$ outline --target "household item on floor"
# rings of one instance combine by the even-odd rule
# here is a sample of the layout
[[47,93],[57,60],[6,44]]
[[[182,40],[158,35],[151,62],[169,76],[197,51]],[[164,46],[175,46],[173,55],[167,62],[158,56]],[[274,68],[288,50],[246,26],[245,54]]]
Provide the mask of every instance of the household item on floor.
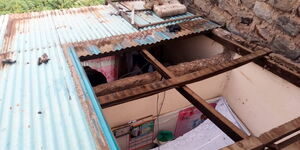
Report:
[[161,145],[173,140],[174,138],[174,136],[172,132],[171,131],[163,130],[164,131],[159,131],[158,136],[157,134],[158,145]]
[[[178,114],[178,118],[177,120],[175,132],[175,136],[176,138],[183,135],[189,131],[193,129],[205,121],[207,118],[204,114],[195,107],[193,106],[180,111]],[[217,103],[218,99],[214,100],[216,101],[210,101],[209,103],[214,109]]]
[[[208,119],[207,118],[204,122],[197,127],[192,130],[188,132],[182,136],[159,147],[159,150],[212,150],[219,149],[232,144],[235,142],[231,139],[221,130],[212,122]],[[250,135],[250,133],[246,128],[239,120],[231,110],[226,101],[222,96],[216,105],[215,109],[223,115],[248,135]],[[154,148],[153,150],[158,150],[158,148]]]
[[141,124],[133,125],[132,126],[130,130],[129,143],[129,150],[136,150],[141,148],[150,144],[152,144],[153,137],[154,133],[154,120],[150,120],[152,121],[145,122]]

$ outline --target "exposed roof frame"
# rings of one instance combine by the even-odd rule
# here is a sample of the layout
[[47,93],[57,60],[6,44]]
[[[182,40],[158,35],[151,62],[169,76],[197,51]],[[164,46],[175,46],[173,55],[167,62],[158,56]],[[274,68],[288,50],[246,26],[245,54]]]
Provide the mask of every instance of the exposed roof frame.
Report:
[[203,80],[239,67],[253,61],[254,60],[262,57],[269,54],[269,51],[259,50],[252,53],[226,63],[216,65],[191,73],[178,77],[152,83],[129,89],[98,97],[103,108],[112,106],[124,103],[155,94],[168,90]]
[[133,88],[102,96],[98,97],[101,101],[100,102],[102,107],[106,107],[115,105],[131,101],[140,98],[148,96],[155,94],[174,88],[193,104],[197,108],[205,114],[212,121],[225,133],[231,138],[235,141],[239,141],[246,138],[248,136],[239,129],[223,116],[214,109],[203,99],[189,88],[185,85],[187,84],[199,81],[220,74],[238,67],[248,63],[254,60],[267,55],[271,53],[271,51],[265,50],[258,50],[254,52],[247,48],[242,46],[236,45],[241,49],[249,54],[234,60],[221,64],[206,68],[202,70],[192,73],[178,77],[177,77],[172,73],[164,66],[152,55],[145,49],[141,50],[141,52],[148,61],[155,66],[158,71],[166,80],[153,83]]
[[[109,83],[110,84],[102,84],[95,87],[93,87],[96,94],[96,96],[100,96],[112,93],[131,88],[155,82],[160,81],[162,76],[156,71],[154,72],[145,73],[143,74],[119,79]],[[191,73],[205,68],[208,66],[210,66],[226,62],[232,59],[232,54],[230,51],[226,51],[222,53],[209,58],[199,59],[197,59],[193,61],[180,63],[176,65],[168,66],[167,68],[173,73],[177,76],[181,76],[185,74]]]
[[[181,94],[198,109],[203,113],[214,123],[225,133],[232,139],[235,141],[239,141],[247,137],[247,135],[238,128],[231,122],[211,106],[205,100],[195,93],[195,92],[185,85],[182,86],[175,89]],[[152,64],[165,79],[176,78],[176,76],[172,73],[163,65],[149,52],[145,49],[144,48],[141,52],[146,59]]]
[[[175,40],[180,40],[193,37],[202,34],[218,27],[218,25],[207,20],[200,18],[195,20],[179,23],[177,24],[181,26],[181,31],[174,33],[169,32],[165,27],[159,27],[132,33],[119,35],[114,36],[95,40],[86,42],[72,43],[75,47],[76,52],[80,60],[84,61],[103,57],[125,53],[131,51],[138,51],[144,48],[150,48],[154,46],[165,44]],[[97,50],[89,48],[92,46],[96,47]]]

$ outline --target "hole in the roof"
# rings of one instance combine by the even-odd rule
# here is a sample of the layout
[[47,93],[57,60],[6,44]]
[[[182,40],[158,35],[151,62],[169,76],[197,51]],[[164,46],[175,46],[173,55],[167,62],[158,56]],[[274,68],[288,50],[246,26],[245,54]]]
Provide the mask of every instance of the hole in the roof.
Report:
[[[127,51],[120,53],[116,53],[112,55],[94,59],[80,62],[84,68],[92,86],[94,87],[100,85],[107,83],[125,78],[132,77],[132,81],[139,78],[133,78],[138,75],[142,75],[156,71],[154,66],[149,63],[139,51]],[[189,62],[195,61],[206,58],[210,58],[215,56],[224,52],[223,46],[207,37],[203,35],[202,35],[180,40],[176,40],[154,45],[150,48],[147,48],[151,54],[165,66],[167,67]],[[149,83],[144,81],[136,81],[140,84]],[[178,71],[187,73],[190,71]],[[110,87],[109,84],[106,86]]]

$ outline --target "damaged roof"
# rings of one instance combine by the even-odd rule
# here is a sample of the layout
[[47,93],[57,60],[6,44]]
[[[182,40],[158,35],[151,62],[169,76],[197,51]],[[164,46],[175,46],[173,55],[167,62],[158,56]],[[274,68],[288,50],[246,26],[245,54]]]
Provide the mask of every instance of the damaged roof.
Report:
[[77,43],[73,44],[75,45],[76,52],[81,59],[81,60],[97,58],[97,55],[101,55],[107,53],[128,49],[141,48],[141,47],[155,44],[164,42],[170,40],[186,37],[190,35],[201,33],[205,31],[220,27],[220,26],[207,20],[200,18],[196,18],[190,21],[179,23],[178,24],[181,28],[181,30],[177,32],[169,32],[168,28],[162,27],[158,27],[151,29],[145,30],[138,32],[122,35],[113,36],[92,41]]
[[[4,15],[0,16],[0,59],[7,59],[16,60],[16,63],[9,65],[0,64],[0,89],[5,89],[0,91],[0,135],[2,135],[0,142],[0,149],[96,149],[105,148],[109,144],[102,134],[105,134],[102,127],[97,136],[92,130],[103,126],[109,128],[107,124],[98,120],[96,126],[93,122],[93,116],[88,116],[90,110],[86,109],[86,103],[78,92],[63,52],[62,45],[68,43],[86,41],[106,37],[119,34],[125,34],[137,31],[119,16],[112,15],[108,14],[115,11],[111,6],[98,6],[64,10],[57,10],[20,14]],[[47,54],[50,60],[47,64],[38,65],[38,60],[44,53]],[[121,25],[117,28],[115,25]]]
[[[118,149],[110,130],[91,90],[92,88],[86,82],[85,76],[80,69],[81,66],[75,66],[74,73],[70,67],[63,46],[67,44],[86,42],[116,36],[131,34],[139,31],[117,14],[116,10],[112,6],[106,5],[62,10],[57,10],[18,14],[4,15],[0,16],[0,60],[7,59],[16,60],[16,62],[11,64],[0,64],[0,133],[1,137],[0,144],[0,149],[86,149]],[[137,16],[136,21],[147,22],[151,23],[161,21],[154,16]],[[38,65],[38,60],[43,54],[47,54],[50,60],[47,64]],[[74,74],[79,74],[81,78],[79,82],[74,78]],[[146,28],[153,29],[163,26],[159,25]],[[72,56],[73,64],[77,62],[76,58]],[[136,44],[143,44],[143,42],[137,42]],[[164,24],[167,25],[179,22]],[[175,17],[184,17],[184,15]]]
[[111,6],[96,6],[94,7],[75,8],[64,10],[58,10],[19,14],[6,15],[1,17],[3,21],[0,20],[1,26],[0,32],[1,34],[0,41],[2,41],[2,45],[0,49],[0,53],[10,52],[30,50],[38,48],[45,48],[53,46],[59,46],[63,44],[70,43],[92,40],[117,35],[131,33],[137,31],[137,30],[119,16],[113,15],[115,11]]

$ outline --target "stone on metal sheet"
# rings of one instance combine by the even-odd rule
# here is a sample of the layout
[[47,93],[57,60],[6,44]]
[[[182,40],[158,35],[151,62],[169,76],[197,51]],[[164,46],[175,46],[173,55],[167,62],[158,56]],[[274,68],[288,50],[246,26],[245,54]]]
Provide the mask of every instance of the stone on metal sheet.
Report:
[[156,14],[160,17],[164,17],[173,16],[186,13],[187,11],[187,9],[185,5],[178,3],[172,3],[172,4],[156,5],[155,4],[153,9]]

